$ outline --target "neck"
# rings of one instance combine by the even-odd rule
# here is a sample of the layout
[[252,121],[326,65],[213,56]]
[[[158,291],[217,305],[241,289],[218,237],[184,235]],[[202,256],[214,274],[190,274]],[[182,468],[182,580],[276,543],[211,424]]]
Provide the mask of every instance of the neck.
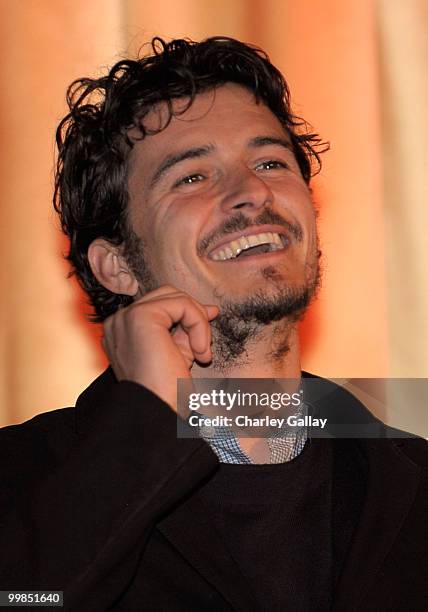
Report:
[[[213,362],[207,367],[201,367],[195,363],[192,369],[192,377],[197,378],[290,378],[299,379],[301,374],[300,361],[300,349],[297,324],[286,321],[280,321],[265,326],[247,339],[239,354],[231,360],[228,354],[228,339],[213,327]],[[234,345],[233,350],[237,350]]]
[[[281,321],[267,325],[247,339],[241,353],[233,360],[224,359],[228,346],[228,338],[213,327],[213,363],[208,367],[201,367],[195,364],[192,369],[192,378],[251,378],[300,379],[301,374],[300,361],[300,350],[297,324],[286,321]],[[270,463],[270,451],[266,437],[242,437],[238,435],[239,444],[244,453],[255,463]]]

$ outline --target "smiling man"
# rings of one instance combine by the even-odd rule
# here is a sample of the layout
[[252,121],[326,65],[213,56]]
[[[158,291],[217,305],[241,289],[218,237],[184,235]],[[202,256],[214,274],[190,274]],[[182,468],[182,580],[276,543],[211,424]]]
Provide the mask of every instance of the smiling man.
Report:
[[[230,377],[269,377],[274,373],[280,377],[300,377],[297,330],[295,324],[315,292],[319,276],[315,213],[308,186],[303,177],[289,136],[277,117],[243,85],[227,83],[199,94],[189,108],[189,98],[180,98],[172,104],[172,117],[163,101],[144,117],[144,128],[156,133],[140,140],[137,133],[129,160],[128,181],[127,236],[125,244],[116,245],[102,236],[90,244],[88,254],[91,269],[101,285],[114,293],[130,295],[135,306],[106,322],[106,345],[112,360],[121,340],[113,337],[113,327],[119,318],[125,322],[130,315],[138,317],[137,328],[144,327],[138,340],[133,327],[124,343],[128,348],[130,341],[138,343],[139,358],[143,361],[144,343],[149,347],[151,332],[145,328],[145,306],[166,312],[165,340],[171,345],[170,325],[178,324],[173,339],[188,345],[189,361],[175,365],[170,378],[170,394],[166,396],[164,376],[145,375],[144,366],[132,378],[158,393],[157,378],[162,387],[162,397],[175,406],[177,366],[182,378],[190,375],[208,377],[226,373]],[[275,346],[294,346],[287,359],[275,357]],[[165,355],[149,355],[159,372],[164,368]],[[185,315],[191,317],[195,332],[189,335],[181,323]],[[118,377],[125,377],[129,364],[117,365]],[[213,342],[210,348],[207,315],[212,321]],[[172,314],[170,307],[176,308],[180,301],[184,314]],[[129,351],[126,347],[125,361],[129,362]],[[201,358],[198,342],[204,350]],[[196,346],[187,342],[193,338]]]
[[319,253],[315,214],[309,184],[320,141],[292,112],[284,78],[261,51],[232,39],[214,38],[201,42],[153,40],[151,55],[118,63],[105,78],[79,80],[69,89],[70,112],[57,129],[59,153],[54,204],[70,242],[69,260],[104,326],[103,345],[112,366],[79,397],[76,407],[40,416],[23,425],[3,431],[5,501],[3,536],[2,589],[63,589],[65,609],[80,610],[330,610],[424,610],[421,469],[427,453],[423,440],[395,438],[352,397],[329,382],[316,379],[323,388],[314,407],[338,418],[376,426],[379,439],[309,439],[305,428],[293,437],[284,433],[251,438],[215,429],[215,435],[177,438],[177,418],[183,429],[191,427],[176,415],[178,379],[196,384],[199,379],[302,379],[297,325],[319,286]]

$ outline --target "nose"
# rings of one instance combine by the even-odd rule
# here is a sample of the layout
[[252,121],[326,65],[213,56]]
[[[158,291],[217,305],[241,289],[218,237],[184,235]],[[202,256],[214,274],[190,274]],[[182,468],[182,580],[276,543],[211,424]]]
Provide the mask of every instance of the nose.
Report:
[[252,209],[256,210],[273,203],[274,197],[269,185],[251,169],[247,168],[233,172],[226,184],[225,193],[221,201],[221,207],[224,213],[245,208],[249,210]]

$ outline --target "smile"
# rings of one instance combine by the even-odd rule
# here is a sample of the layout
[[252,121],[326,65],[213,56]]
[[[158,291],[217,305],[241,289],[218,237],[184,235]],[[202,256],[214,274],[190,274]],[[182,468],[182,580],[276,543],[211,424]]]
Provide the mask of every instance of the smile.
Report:
[[276,232],[266,232],[264,233],[252,234],[240,237],[225,244],[213,251],[209,256],[213,261],[223,261],[235,259],[239,256],[243,257],[245,256],[261,254],[285,249],[289,243],[288,238],[285,236]]

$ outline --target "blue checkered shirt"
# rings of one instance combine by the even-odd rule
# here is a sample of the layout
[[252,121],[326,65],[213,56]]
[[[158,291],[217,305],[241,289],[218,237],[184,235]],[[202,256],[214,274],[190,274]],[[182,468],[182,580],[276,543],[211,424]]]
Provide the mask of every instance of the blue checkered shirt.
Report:
[[[215,427],[202,425],[199,429],[199,434],[211,447],[218,457],[221,463],[238,464],[251,464],[255,463],[242,451],[237,438],[232,429],[228,427]],[[289,428],[282,430],[275,431],[272,437],[268,437],[267,441],[270,452],[270,464],[284,463],[290,461],[299,455],[303,449],[308,438],[306,427],[300,427],[291,433]]]

